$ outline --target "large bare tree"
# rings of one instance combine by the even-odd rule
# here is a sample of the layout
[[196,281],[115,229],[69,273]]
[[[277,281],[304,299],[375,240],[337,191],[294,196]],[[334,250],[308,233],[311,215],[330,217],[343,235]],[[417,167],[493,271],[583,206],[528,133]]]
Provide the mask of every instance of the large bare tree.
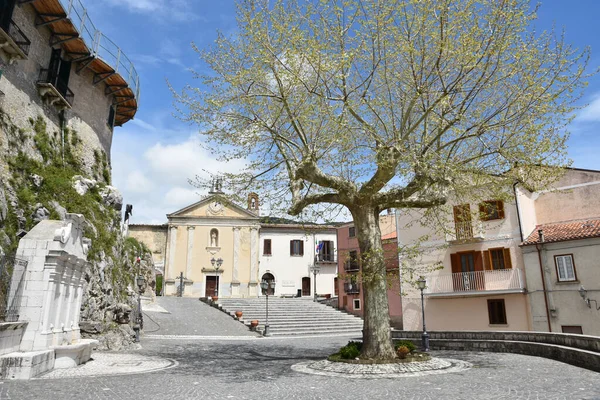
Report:
[[345,206],[353,217],[362,257],[364,302],[364,343],[361,357],[386,359],[393,357],[389,325],[385,270],[378,217],[381,211],[390,208],[431,208],[445,203],[450,192],[455,194],[482,183],[492,189],[510,171],[525,171],[528,166],[540,165],[553,166],[566,164],[565,130],[584,85],[587,51],[576,51],[553,32],[533,33],[530,26],[536,15],[528,0],[238,0],[238,32],[230,37],[220,35],[212,47],[198,51],[212,72],[196,75],[200,85],[187,87],[176,98],[185,118],[200,125],[207,142],[224,159],[245,158],[248,168],[229,180],[234,184],[270,185],[273,190],[284,188],[288,195],[288,214],[297,215],[316,204],[329,204]]

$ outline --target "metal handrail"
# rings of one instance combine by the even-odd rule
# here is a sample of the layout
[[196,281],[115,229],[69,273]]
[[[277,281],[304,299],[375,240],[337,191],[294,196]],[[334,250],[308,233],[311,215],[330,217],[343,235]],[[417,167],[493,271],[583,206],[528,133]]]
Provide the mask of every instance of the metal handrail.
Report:
[[104,61],[122,76],[134,93],[139,104],[140,91],[139,82],[139,76],[133,64],[117,45],[99,30],[95,26],[88,16],[87,10],[80,0],[58,0],[66,11],[66,15],[70,19],[90,51],[91,55]]
[[24,33],[12,19],[9,24],[8,31],[6,32],[25,55],[28,55],[29,50],[31,42]]
[[345,293],[350,294],[356,294],[360,293],[360,285],[356,283],[344,283],[344,289]]
[[426,293],[432,294],[439,293],[466,292],[473,291],[521,290],[525,288],[524,282],[520,268],[512,269],[476,271],[437,275],[428,278]]
[[315,261],[318,262],[329,262],[333,263],[337,262],[335,254],[325,254],[317,253],[319,254],[315,255]]
[[344,264],[344,270],[347,272],[359,271],[360,270],[360,266],[358,262],[359,261],[346,261]]

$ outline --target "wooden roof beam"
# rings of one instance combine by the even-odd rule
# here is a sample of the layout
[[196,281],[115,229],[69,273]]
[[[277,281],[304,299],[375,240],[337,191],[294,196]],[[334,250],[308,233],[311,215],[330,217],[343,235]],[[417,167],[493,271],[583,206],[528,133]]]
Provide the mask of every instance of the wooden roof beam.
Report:
[[113,103],[113,105],[119,106],[117,105],[119,105],[127,102],[133,100],[135,100],[135,96],[115,96],[116,98],[123,97],[124,99]]
[[[36,27],[44,26],[47,25],[67,19],[67,15],[65,14],[46,14],[40,13],[36,18],[36,24],[35,22]],[[44,18],[49,18],[51,19],[46,19]]]
[[116,73],[114,70],[109,72],[95,73],[95,75],[93,79],[93,84],[94,86],[104,81],[112,76],[116,74]]
[[126,85],[107,85],[105,89],[105,95],[109,95],[117,93],[128,88],[130,86]]
[[[68,52],[67,55],[72,58],[71,59],[72,62],[80,62],[89,61],[90,59],[94,59],[89,52]],[[74,57],[74,56],[78,56],[79,57]]]
[[94,57],[92,57],[90,56],[84,60],[78,65],[76,69],[76,73],[79,74],[85,69],[94,61]]
[[[79,34],[57,33],[53,33],[50,38],[50,45],[53,46],[67,42],[79,38]],[[54,40],[57,39],[58,37],[58,40]]]

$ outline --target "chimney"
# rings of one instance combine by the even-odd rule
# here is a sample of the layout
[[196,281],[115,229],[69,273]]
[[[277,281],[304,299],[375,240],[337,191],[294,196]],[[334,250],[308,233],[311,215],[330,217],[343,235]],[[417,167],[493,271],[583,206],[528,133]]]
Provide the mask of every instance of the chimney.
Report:
[[539,229],[538,232],[538,239],[539,237],[538,241],[541,243],[545,242],[544,241],[544,234],[543,229]]
[[257,215],[259,214],[259,198],[257,193],[251,192],[248,196],[248,202],[247,209]]

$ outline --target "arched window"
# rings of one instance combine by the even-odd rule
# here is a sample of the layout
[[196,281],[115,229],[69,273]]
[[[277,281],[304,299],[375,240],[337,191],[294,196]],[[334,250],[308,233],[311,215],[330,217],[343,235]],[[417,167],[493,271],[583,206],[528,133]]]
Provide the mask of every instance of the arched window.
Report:
[[212,228],[210,232],[210,247],[219,247],[219,233],[217,229],[216,228]]

